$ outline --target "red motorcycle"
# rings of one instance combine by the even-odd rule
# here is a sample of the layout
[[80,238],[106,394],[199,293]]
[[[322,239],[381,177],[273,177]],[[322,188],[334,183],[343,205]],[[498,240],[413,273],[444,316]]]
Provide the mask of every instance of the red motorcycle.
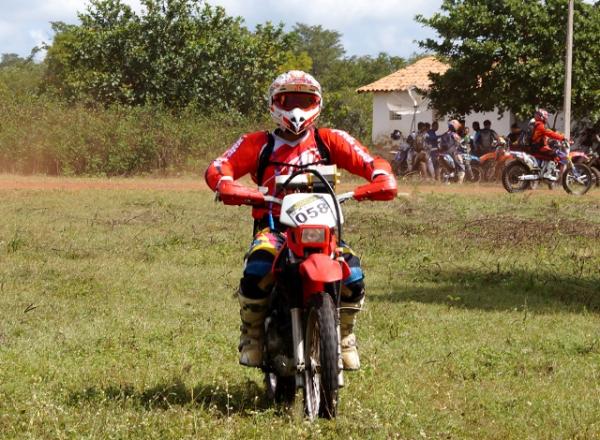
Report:
[[264,363],[262,367],[265,375],[268,397],[277,402],[288,404],[294,403],[298,390],[302,389],[305,414],[310,421],[319,417],[332,418],[336,416],[339,390],[344,384],[339,316],[342,281],[350,275],[350,270],[342,255],[341,245],[344,219],[340,205],[351,198],[358,200],[389,200],[396,196],[395,182],[372,183],[358,187],[355,191],[336,196],[334,189],[338,176],[336,166],[302,167],[290,175],[276,177],[276,196],[265,196],[265,203],[280,205],[279,223],[285,234],[285,244],[274,260],[273,267],[275,282],[271,293],[265,325]]

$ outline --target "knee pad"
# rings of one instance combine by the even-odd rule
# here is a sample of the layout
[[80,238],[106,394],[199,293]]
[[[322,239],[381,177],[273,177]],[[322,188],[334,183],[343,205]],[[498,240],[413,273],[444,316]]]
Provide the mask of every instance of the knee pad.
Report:
[[248,276],[253,277],[257,277],[262,278],[271,272],[274,257],[268,252],[260,250],[250,254],[246,260],[244,270],[244,277]]

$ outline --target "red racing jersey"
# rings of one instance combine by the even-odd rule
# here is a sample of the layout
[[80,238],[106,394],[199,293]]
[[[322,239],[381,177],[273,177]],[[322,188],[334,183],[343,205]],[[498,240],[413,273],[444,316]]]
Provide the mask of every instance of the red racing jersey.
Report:
[[536,121],[534,127],[531,139],[532,144],[538,146],[543,146],[548,144],[548,138],[559,140],[564,140],[564,135],[554,131],[546,128],[545,123],[541,121]]
[[[254,182],[258,184],[256,175],[258,170],[260,154],[267,145],[268,141],[268,132],[260,131],[243,135],[226,151],[218,158],[211,163],[205,173],[205,178],[208,185],[213,191],[217,191],[219,182],[224,179],[235,180],[249,174]],[[371,156],[368,149],[346,132],[341,130],[321,128],[319,134],[329,153],[330,163],[370,181],[379,174],[391,174],[391,166],[387,161],[381,158]],[[295,169],[281,164],[306,165],[322,160],[315,138],[314,127],[306,131],[304,136],[294,142],[290,142],[274,134],[274,146],[269,163],[265,169],[261,186],[268,187],[268,194],[275,195],[275,175],[291,174]],[[264,208],[253,207],[252,215],[256,219],[260,219],[267,213]]]

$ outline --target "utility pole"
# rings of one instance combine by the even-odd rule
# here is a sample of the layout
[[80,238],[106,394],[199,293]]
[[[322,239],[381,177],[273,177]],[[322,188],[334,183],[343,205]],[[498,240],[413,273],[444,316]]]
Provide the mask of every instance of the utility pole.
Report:
[[564,109],[565,135],[568,140],[571,136],[571,97],[572,75],[572,62],[573,40],[573,27],[574,5],[574,0],[569,0],[568,9],[568,17],[567,38],[566,43],[567,47],[566,58],[565,86],[564,93],[564,103],[563,107]]

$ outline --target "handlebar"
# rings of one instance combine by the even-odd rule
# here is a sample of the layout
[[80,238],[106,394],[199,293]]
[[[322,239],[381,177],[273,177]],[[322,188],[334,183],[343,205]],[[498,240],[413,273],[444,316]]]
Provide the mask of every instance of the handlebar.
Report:
[[[355,193],[351,191],[351,192],[342,193],[342,194],[336,196],[338,203],[342,204],[349,200],[353,198],[354,194]],[[281,205],[283,201],[283,199],[272,196],[266,195],[265,194],[264,199],[265,203],[270,203],[274,204]]]

